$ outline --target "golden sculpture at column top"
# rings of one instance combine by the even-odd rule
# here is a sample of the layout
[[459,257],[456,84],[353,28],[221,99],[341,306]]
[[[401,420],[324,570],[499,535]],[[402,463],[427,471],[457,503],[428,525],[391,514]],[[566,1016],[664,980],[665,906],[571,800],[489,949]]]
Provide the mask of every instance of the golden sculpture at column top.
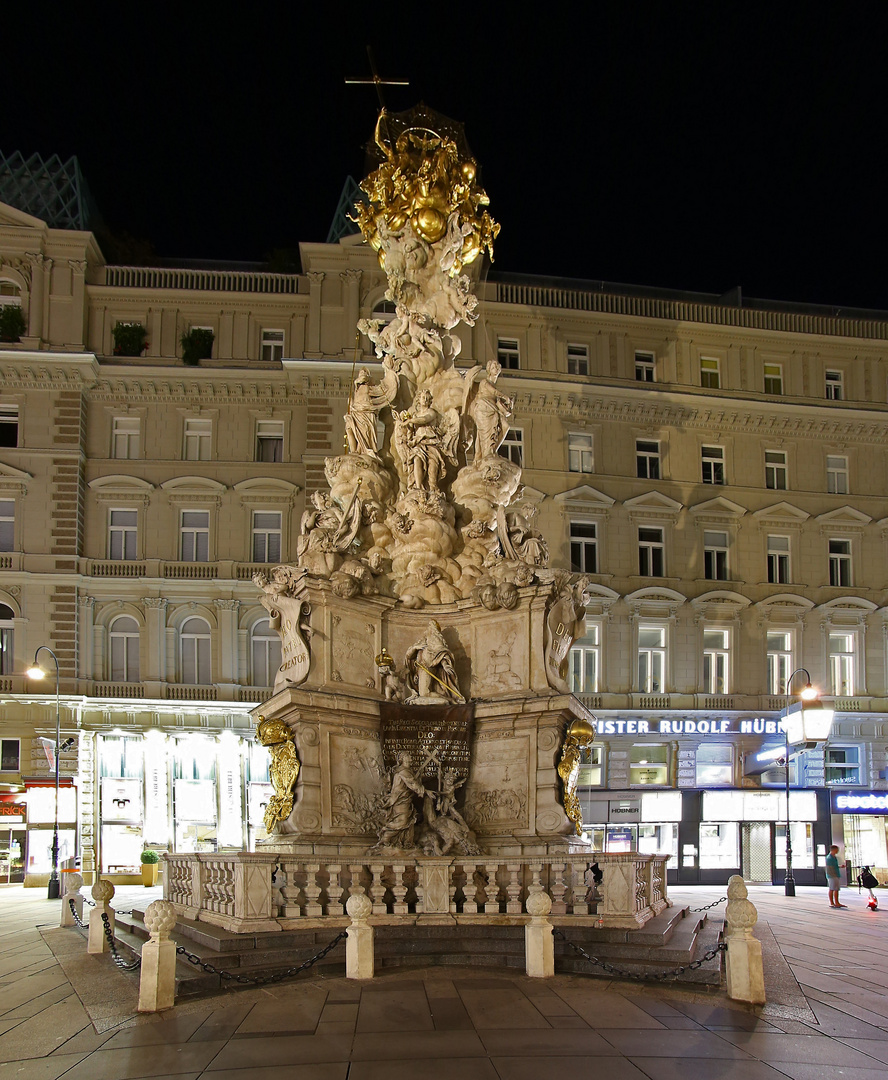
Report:
[[450,232],[457,231],[453,254],[448,256],[447,272],[454,278],[486,249],[493,258],[493,241],[501,229],[484,207],[489,206],[489,197],[479,185],[477,163],[471,155],[461,125],[420,105],[406,113],[389,114],[383,109],[377,121],[374,142],[383,162],[360,185],[370,201],[356,204],[354,220],[359,224],[365,240],[377,251],[380,264],[385,269],[385,242],[388,235],[402,233],[409,225],[418,238],[429,244],[435,244]]
[[264,820],[266,831],[270,834],[278,829],[279,823],[286,821],[292,811],[294,802],[294,789],[300,768],[300,764],[291,732],[288,726],[281,720],[267,720],[259,715],[256,729],[259,740],[269,751],[271,758],[269,773],[274,789],[274,793],[265,808]]
[[583,719],[577,718],[570,725],[566,733],[558,768],[558,772],[563,784],[563,804],[566,815],[572,821],[577,836],[582,835],[582,813],[580,803],[576,793],[582,751],[589,748],[594,740],[595,730],[593,726]]

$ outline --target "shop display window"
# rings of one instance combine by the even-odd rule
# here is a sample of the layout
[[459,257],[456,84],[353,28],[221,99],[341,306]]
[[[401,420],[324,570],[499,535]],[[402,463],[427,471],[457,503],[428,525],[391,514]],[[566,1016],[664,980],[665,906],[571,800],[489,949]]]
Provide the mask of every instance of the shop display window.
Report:
[[667,785],[669,777],[669,749],[667,744],[637,744],[632,747],[630,769],[630,785]]
[[[794,869],[814,869],[814,861],[813,825],[807,822],[793,821],[791,825],[792,858]],[[778,871],[786,871],[786,829],[785,824],[776,825],[775,836],[775,866]]]
[[699,866],[701,870],[740,867],[739,844],[739,824],[735,822],[700,824]]
[[[49,874],[52,869],[52,854],[53,830],[49,828],[28,830],[28,860],[27,873],[32,874]],[[59,829],[59,866],[63,868],[69,860],[73,862],[76,852],[76,835],[74,829]]]
[[107,873],[139,873],[140,858],[143,845],[141,825],[103,824],[101,834],[101,852],[102,872]]
[[581,755],[578,782],[578,787],[588,787],[601,786],[603,782],[603,748],[593,746],[582,751]]
[[730,786],[733,781],[733,746],[725,744],[715,744],[705,743],[698,747],[696,755],[696,783],[698,787]]
[[657,824],[643,824],[638,826],[638,850],[641,854],[656,855],[668,855],[674,860],[671,865],[676,867],[678,856],[678,823],[669,823]]

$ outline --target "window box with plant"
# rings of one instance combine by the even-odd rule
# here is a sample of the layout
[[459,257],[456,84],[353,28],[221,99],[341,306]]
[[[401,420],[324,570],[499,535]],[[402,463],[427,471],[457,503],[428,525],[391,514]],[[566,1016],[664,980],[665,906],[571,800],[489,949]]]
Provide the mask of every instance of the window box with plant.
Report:
[[142,882],[145,887],[150,887],[156,885],[157,881],[159,864],[159,858],[158,853],[150,849],[145,849],[141,854],[141,866]]
[[5,305],[0,308],[0,342],[7,343],[17,343],[26,332],[27,326],[22,309],[16,305]]
[[148,346],[147,331],[143,324],[136,322],[119,322],[113,327],[112,334],[114,343],[113,352],[114,356],[135,357],[141,356]]
[[214,333],[211,329],[200,327],[193,327],[181,335],[180,342],[182,349],[182,359],[185,364],[193,366],[198,364],[202,360],[211,358],[214,339]]

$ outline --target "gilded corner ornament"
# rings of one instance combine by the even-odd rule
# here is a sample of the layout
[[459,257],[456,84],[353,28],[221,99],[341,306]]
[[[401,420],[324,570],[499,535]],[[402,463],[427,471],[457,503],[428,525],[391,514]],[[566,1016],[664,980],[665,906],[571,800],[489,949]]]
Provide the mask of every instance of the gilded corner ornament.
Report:
[[593,743],[595,732],[594,727],[585,720],[577,718],[569,726],[566,734],[558,767],[558,772],[563,784],[563,806],[566,814],[573,824],[576,835],[582,835],[582,812],[576,792],[582,751],[588,749]]
[[260,741],[269,751],[271,758],[269,773],[275,791],[265,809],[264,819],[266,830],[269,834],[278,831],[280,823],[287,820],[293,810],[295,785],[300,769],[300,764],[291,732],[288,726],[281,720],[268,720],[260,716],[257,723],[257,735]]

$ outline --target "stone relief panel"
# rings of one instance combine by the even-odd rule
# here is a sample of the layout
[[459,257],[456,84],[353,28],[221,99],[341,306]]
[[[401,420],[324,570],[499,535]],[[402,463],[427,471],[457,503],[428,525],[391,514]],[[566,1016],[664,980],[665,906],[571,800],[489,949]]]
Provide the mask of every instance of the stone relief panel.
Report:
[[363,688],[376,688],[376,668],[374,663],[376,631],[374,625],[358,618],[342,617],[334,615],[331,621],[331,677],[333,681]]
[[357,834],[375,833],[380,819],[381,805],[386,787],[386,779],[380,743],[361,728],[345,728],[330,736],[329,746],[330,754],[331,815],[333,828]]
[[476,740],[469,782],[466,789],[465,816],[472,829],[483,834],[511,831],[528,828],[528,782],[530,755],[530,743],[528,735],[515,735],[504,733],[500,736],[486,737],[482,735]]
[[529,661],[526,642],[526,619],[515,618],[491,619],[488,615],[487,619],[478,619],[473,628],[473,674],[471,692],[473,697],[488,697],[523,689],[528,686],[528,669]]

